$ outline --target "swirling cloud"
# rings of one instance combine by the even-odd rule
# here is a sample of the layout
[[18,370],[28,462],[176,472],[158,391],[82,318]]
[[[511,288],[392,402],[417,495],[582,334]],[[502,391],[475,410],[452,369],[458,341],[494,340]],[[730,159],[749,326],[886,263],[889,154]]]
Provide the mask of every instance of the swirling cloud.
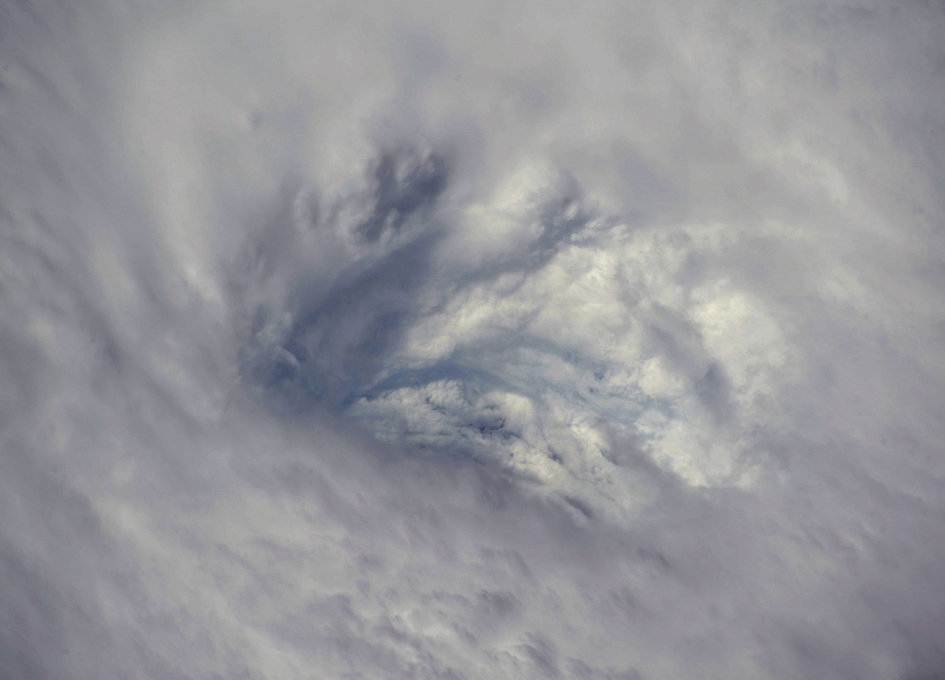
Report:
[[173,3],[161,8],[97,0],[76,7],[52,0],[5,6],[0,72],[0,676],[14,678],[573,678],[639,680],[687,678],[920,680],[945,674],[945,507],[942,216],[943,14],[930,4],[624,3]]

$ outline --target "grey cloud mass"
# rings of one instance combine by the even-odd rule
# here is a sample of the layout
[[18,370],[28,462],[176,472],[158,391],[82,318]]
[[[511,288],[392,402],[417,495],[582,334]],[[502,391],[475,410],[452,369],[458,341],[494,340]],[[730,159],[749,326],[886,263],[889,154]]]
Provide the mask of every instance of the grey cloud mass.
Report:
[[236,678],[689,680],[936,680],[945,675],[945,8],[926,2],[337,3],[7,0],[0,13],[0,679]]

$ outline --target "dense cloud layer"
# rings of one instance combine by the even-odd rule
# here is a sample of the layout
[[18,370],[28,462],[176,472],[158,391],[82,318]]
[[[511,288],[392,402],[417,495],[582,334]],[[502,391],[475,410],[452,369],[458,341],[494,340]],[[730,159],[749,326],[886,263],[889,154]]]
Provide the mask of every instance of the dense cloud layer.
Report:
[[159,9],[123,2],[6,2],[0,18],[0,678],[581,678],[589,680],[761,679],[928,680],[945,676],[945,248],[944,237],[945,12],[933,3],[436,3],[172,3]]

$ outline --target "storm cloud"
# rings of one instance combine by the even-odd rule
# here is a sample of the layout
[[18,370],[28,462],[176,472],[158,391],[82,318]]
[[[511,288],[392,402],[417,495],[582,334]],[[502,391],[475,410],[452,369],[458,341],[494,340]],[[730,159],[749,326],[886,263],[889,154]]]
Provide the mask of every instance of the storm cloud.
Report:
[[945,205],[945,13],[937,3],[810,2],[459,3],[137,2],[36,0],[0,7],[0,678],[578,678],[590,680],[773,679],[928,680],[945,677]]

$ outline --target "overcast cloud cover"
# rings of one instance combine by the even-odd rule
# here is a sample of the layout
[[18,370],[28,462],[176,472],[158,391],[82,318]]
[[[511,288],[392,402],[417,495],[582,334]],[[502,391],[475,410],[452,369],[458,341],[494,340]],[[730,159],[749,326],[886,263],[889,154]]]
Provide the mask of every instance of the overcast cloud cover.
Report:
[[2,0],[0,22],[0,677],[5,679],[228,678],[718,680],[930,680],[945,678],[945,11],[940,2],[389,2]]

